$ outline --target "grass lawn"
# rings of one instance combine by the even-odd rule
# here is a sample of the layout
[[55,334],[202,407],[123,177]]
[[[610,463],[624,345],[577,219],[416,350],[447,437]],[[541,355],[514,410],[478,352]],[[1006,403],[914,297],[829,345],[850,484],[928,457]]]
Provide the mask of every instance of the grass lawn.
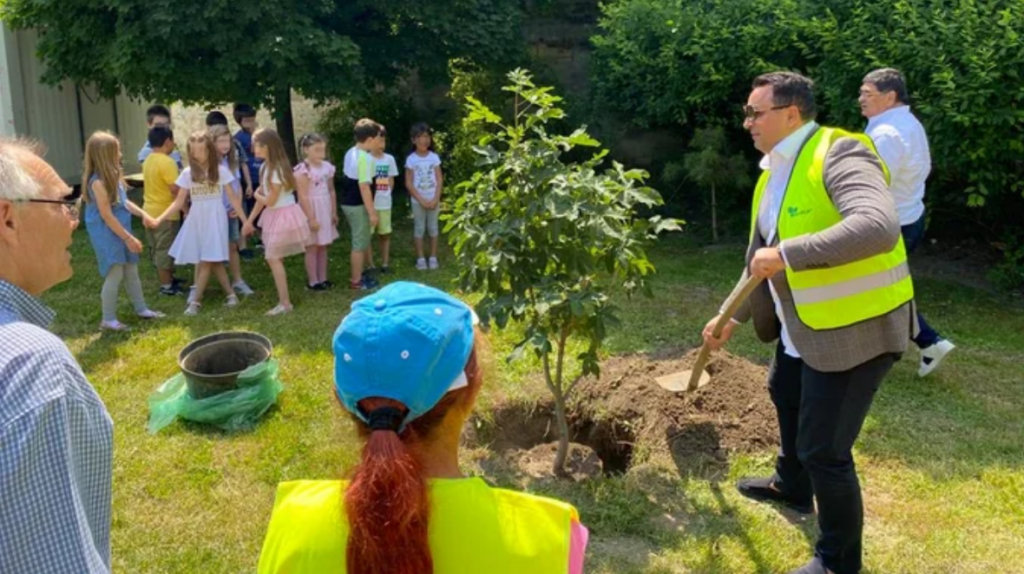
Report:
[[[183,317],[184,299],[159,296],[152,266],[140,264],[150,306],[168,313],[168,318],[151,324],[135,321],[125,297],[120,318],[135,327],[130,334],[100,334],[100,280],[84,228],[76,233],[73,280],[49,292],[44,299],[59,312],[53,329],[68,343],[115,420],[113,559],[115,572],[253,572],[279,480],[339,477],[358,455],[348,421],[331,397],[333,362],[329,339],[354,296],[342,287],[326,293],[305,292],[302,257],[288,261],[295,313],[273,319],[262,314],[277,303],[269,270],[261,259],[244,265],[245,278],[259,292],[235,309],[222,308],[219,287],[211,287],[199,317]],[[866,573],[1024,572],[1024,308],[990,293],[948,282],[917,278],[921,306],[933,324],[959,346],[946,364],[926,381],[916,378],[917,350],[911,350],[883,385],[858,443],[857,454],[866,503]],[[730,457],[727,477],[682,476],[673,468],[645,465],[623,476],[576,484],[537,482],[518,486],[566,498],[577,505],[592,534],[587,571],[605,573],[715,572],[784,572],[808,560],[816,531],[814,521],[794,524],[770,508],[750,502],[735,493],[732,480],[745,475],[770,473],[774,452]],[[258,331],[272,338],[286,391],[254,432],[231,435],[180,422],[155,435],[146,434],[147,395],[177,371],[176,354],[188,341],[208,333],[234,328]],[[650,255],[660,271],[654,281],[656,298],[622,301],[624,326],[612,333],[607,346],[610,353],[651,350],[669,345],[698,345],[700,329],[727,294],[742,263],[742,246],[698,249],[681,236],[664,240]],[[482,409],[499,398],[541,396],[536,363],[507,364],[499,360],[480,403]],[[452,267],[423,273],[413,270],[409,221],[398,216],[392,274],[385,279],[413,279],[451,289]],[[771,347],[756,342],[750,328],[744,328],[729,350],[759,362],[767,361]],[[346,245],[337,243],[331,251],[331,279],[344,286],[348,267]],[[491,333],[497,357],[510,350],[514,333]],[[477,472],[480,466],[467,456],[466,471]],[[498,484],[511,484],[509,477],[490,476]]]

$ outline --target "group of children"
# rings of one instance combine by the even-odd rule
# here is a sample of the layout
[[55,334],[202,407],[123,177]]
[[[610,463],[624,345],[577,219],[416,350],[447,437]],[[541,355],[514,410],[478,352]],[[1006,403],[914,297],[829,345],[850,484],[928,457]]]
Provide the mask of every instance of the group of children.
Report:
[[[207,116],[207,130],[190,134],[185,147],[186,166],[176,148],[167,107],[156,105],[147,110],[148,138],[138,157],[143,167],[144,201],[141,207],[128,200],[118,138],[107,132],[95,132],[86,143],[83,176],[86,226],[104,278],[102,329],[121,330],[128,328],[116,318],[117,295],[123,282],[140,318],[163,317],[146,306],[136,264],[144,245],[131,233],[131,215],[142,218],[153,263],[159,274],[161,295],[184,294],[183,281],[174,277],[175,266],[195,265],[185,315],[198,315],[212,274],[225,292],[227,307],[238,305],[238,296],[254,294],[242,276],[241,258],[252,257],[246,241],[259,229],[264,255],[274,279],[279,303],[266,314],[275,316],[292,310],[283,258],[304,253],[308,289],[321,292],[333,286],[327,275],[327,248],[338,239],[338,199],[352,235],[350,288],[362,290],[377,287],[376,274],[389,272],[392,196],[398,169],[394,157],[385,152],[385,127],[367,118],[357,121],[354,131],[356,143],[344,156],[340,199],[335,190],[335,168],[327,159],[327,140],[319,134],[305,134],[298,143],[304,160],[292,167],[279,134],[271,129],[256,130],[255,109],[246,105],[235,106],[234,116],[241,129],[232,136],[225,115],[214,111]],[[418,123],[411,132],[413,149],[406,161],[405,181],[413,211],[417,269],[437,269],[438,218],[443,178],[429,126]],[[371,238],[374,233],[379,237],[381,267],[374,266]],[[429,260],[424,254],[424,234],[430,237]]]

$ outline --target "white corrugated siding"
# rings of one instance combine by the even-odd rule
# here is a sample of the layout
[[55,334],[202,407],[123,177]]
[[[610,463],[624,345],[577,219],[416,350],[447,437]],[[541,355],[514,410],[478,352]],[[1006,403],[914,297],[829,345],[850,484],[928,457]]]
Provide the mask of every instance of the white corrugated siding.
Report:
[[0,47],[0,133],[7,135],[23,135],[42,141],[47,147],[46,159],[67,182],[72,183],[80,181],[84,139],[97,130],[109,130],[121,136],[126,170],[130,174],[139,170],[136,156],[146,137],[145,110],[148,104],[135,102],[121,95],[115,100],[97,98],[91,89],[83,89],[79,95],[69,81],[56,88],[39,82],[44,67],[36,56],[37,35],[32,31],[10,31],[5,25],[2,31],[3,41]]

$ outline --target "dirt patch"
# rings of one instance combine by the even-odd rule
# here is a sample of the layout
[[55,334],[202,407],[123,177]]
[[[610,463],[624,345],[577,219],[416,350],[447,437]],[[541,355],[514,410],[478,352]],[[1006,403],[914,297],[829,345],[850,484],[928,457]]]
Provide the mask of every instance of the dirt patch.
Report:
[[[540,478],[551,476],[551,472],[557,452],[557,441],[538,445],[529,450],[515,449],[508,454],[508,462],[526,476]],[[565,468],[567,476],[577,481],[601,476],[604,472],[602,460],[592,448],[576,443],[570,443]]]
[[[766,368],[724,352],[714,353],[707,367],[712,377],[711,383],[692,393],[670,393],[656,385],[655,377],[691,368],[698,351],[667,350],[652,354],[637,354],[612,357],[603,363],[601,378],[587,378],[579,383],[569,417],[571,440],[591,448],[600,460],[606,475],[628,471],[635,453],[642,450],[646,456],[669,456],[681,472],[708,475],[721,474],[729,452],[756,452],[770,450],[777,446],[778,435],[775,411],[766,389]],[[497,406],[489,419],[475,419],[472,442],[485,445],[506,458],[511,458],[523,472],[537,472],[537,446],[556,441],[557,435],[552,406],[548,403],[531,404],[511,403]]]

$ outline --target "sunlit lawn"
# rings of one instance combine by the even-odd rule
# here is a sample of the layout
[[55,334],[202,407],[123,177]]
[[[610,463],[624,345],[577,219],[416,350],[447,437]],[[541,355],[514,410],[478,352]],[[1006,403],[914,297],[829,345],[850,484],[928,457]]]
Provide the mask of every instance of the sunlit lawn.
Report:
[[[184,299],[158,296],[152,266],[141,264],[149,302],[169,318],[146,324],[130,319],[130,305],[122,301],[122,319],[135,327],[131,334],[101,334],[98,330],[100,281],[84,230],[76,234],[74,279],[45,296],[58,313],[55,329],[69,344],[115,420],[113,559],[116,572],[249,572],[255,569],[277,482],[290,479],[339,477],[355,458],[357,446],[346,418],[333,403],[330,337],[354,296],[342,287],[326,293],[305,292],[301,256],[288,261],[295,313],[271,319],[262,314],[276,303],[269,271],[261,260],[244,264],[245,277],[259,293],[235,309],[221,308],[219,288],[211,287],[199,317],[183,317]],[[1024,309],[997,296],[960,285],[917,278],[921,304],[932,322],[960,347],[932,379],[916,379],[917,350],[911,350],[882,387],[857,447],[858,462],[866,495],[866,571],[877,573],[1024,572]],[[729,480],[716,482],[700,476],[681,476],[675,468],[646,465],[623,476],[579,484],[529,483],[522,486],[571,499],[592,531],[587,572],[786,572],[810,557],[815,523],[792,524],[771,508],[753,504],[734,493],[732,478],[770,471],[774,452],[730,457]],[[147,395],[177,371],[176,354],[191,339],[226,328],[255,330],[272,338],[285,387],[278,404],[252,432],[232,435],[178,422],[156,435],[146,434]],[[741,264],[741,246],[701,249],[680,237],[664,240],[651,254],[660,274],[654,279],[656,298],[622,301],[624,324],[608,340],[608,352],[619,353],[698,343],[697,332],[728,292]],[[451,257],[443,257],[439,272],[413,270],[409,221],[396,216],[394,271],[386,280],[414,279],[453,290]],[[481,402],[484,408],[500,398],[535,397],[542,393],[533,362],[507,365],[501,360]],[[755,361],[766,362],[770,351],[745,329],[730,349]],[[346,246],[339,243],[331,250],[331,279],[344,286],[348,268]],[[509,351],[515,333],[491,333],[497,356]],[[490,476],[497,483],[511,486],[511,477]],[[480,468],[467,459],[468,473]]]

